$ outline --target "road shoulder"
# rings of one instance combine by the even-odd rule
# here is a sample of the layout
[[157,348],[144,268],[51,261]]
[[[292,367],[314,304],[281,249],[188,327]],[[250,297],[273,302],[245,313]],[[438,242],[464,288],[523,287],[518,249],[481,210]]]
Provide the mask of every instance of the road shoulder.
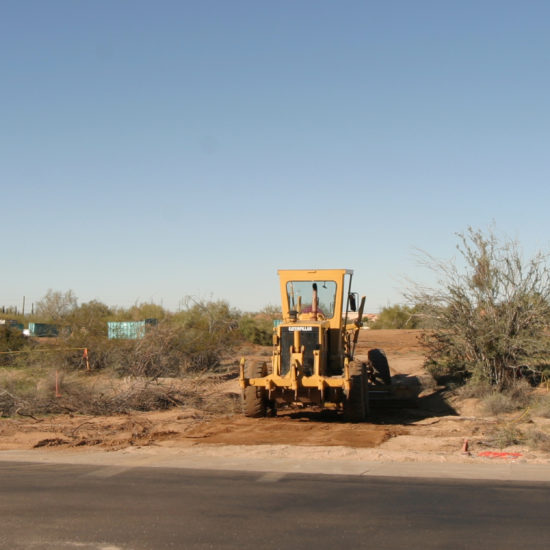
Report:
[[535,482],[550,482],[550,464],[531,464],[512,461],[494,461],[489,463],[469,462],[452,463],[416,462],[386,462],[356,459],[313,459],[279,456],[245,456],[236,454],[232,456],[230,452],[220,456],[198,448],[182,449],[173,448],[163,449],[161,453],[156,449],[141,447],[109,452],[58,452],[46,450],[18,450],[0,451],[0,462],[19,462],[49,464],[80,464],[115,467],[117,471],[141,467],[184,468],[188,469],[314,474],[423,478],[486,480]]

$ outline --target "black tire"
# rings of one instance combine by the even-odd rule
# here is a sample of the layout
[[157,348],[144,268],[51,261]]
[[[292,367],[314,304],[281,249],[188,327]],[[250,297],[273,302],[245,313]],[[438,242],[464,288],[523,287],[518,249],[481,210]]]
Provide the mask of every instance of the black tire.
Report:
[[379,349],[371,349],[368,353],[369,364],[370,364],[372,370],[373,382],[375,384],[391,385],[391,377],[388,360],[383,350]]
[[363,377],[364,397],[364,401],[365,419],[369,420],[370,416],[370,408],[369,387],[369,383],[367,370],[365,365]]
[[[266,416],[268,403],[266,390],[264,388],[253,386],[248,386],[244,389],[243,396],[243,412],[246,417],[251,417],[256,418]],[[267,375],[267,368],[264,362],[256,362],[247,366],[247,378],[259,378]]]
[[345,419],[350,422],[362,422],[366,420],[367,412],[368,392],[366,391],[367,381],[366,369],[364,364],[353,360],[349,365],[351,383],[350,394],[344,401],[343,406]]

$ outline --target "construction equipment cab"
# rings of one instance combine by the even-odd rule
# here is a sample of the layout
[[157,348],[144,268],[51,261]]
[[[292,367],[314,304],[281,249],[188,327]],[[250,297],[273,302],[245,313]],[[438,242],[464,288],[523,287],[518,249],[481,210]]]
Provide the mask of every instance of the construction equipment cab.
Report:
[[354,360],[354,353],[360,329],[365,300],[352,291],[351,286],[353,271],[346,269],[317,269],[313,270],[279,270],[283,321],[274,328],[273,343],[273,352],[270,363],[258,362],[248,364],[243,357],[240,369],[240,383],[243,393],[243,411],[246,416],[255,417],[263,416],[283,404],[313,405],[341,409],[350,421],[363,421],[368,413],[368,364]]

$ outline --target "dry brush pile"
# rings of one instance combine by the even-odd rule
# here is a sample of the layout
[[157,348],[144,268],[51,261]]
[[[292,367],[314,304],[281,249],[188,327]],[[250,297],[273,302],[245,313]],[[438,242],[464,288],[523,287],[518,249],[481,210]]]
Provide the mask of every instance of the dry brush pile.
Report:
[[238,315],[224,302],[194,302],[183,311],[162,320],[140,340],[108,340],[103,320],[95,318],[85,326],[74,324],[66,334],[54,340],[25,339],[8,329],[0,331],[0,367],[0,416],[20,415],[27,416],[66,412],[101,415],[127,412],[165,409],[176,406],[189,406],[206,411],[233,412],[237,406],[235,396],[213,397],[212,387],[223,381],[228,374],[236,376],[236,370],[228,359],[231,349],[243,339],[238,330]]

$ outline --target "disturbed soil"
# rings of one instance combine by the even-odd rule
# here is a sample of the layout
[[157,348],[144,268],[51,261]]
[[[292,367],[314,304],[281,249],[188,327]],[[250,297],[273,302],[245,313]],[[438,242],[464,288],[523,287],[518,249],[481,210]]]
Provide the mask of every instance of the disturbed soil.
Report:
[[[537,463],[550,463],[549,453],[522,445],[500,448],[495,442],[495,434],[505,429],[531,430],[535,428],[547,432],[550,428],[550,420],[533,418],[523,413],[495,418],[485,416],[477,399],[461,399],[435,383],[423,368],[424,356],[418,338],[421,332],[413,330],[365,330],[361,333],[356,355],[364,358],[370,348],[382,348],[386,353],[389,361],[396,398],[372,403],[371,417],[367,423],[355,424],[345,423],[337,411],[321,411],[313,409],[288,409],[280,411],[277,416],[258,419],[244,418],[240,412],[240,392],[237,379],[238,357],[230,358],[225,375],[201,387],[210,403],[218,403],[217,407],[201,408],[191,404],[166,411],[136,413],[112,416],[86,416],[73,413],[42,418],[23,416],[0,420],[0,450],[41,448],[55,450],[117,450],[132,447],[148,447],[158,453],[168,449],[201,455],[275,457],[309,457],[313,458],[394,461],[460,462],[499,460],[510,460]],[[250,346],[243,351],[249,359],[269,359],[270,349]]]

